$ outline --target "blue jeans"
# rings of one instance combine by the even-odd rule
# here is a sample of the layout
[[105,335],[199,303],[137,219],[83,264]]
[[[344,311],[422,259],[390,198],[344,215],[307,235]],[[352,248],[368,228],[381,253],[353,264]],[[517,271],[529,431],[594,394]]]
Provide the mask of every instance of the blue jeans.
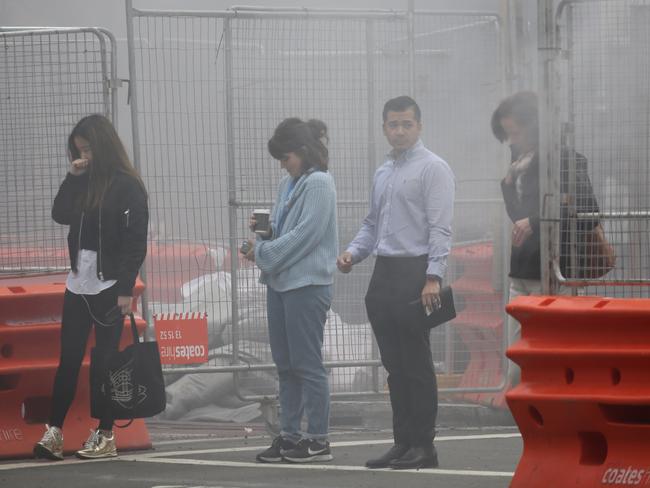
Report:
[[[304,437],[312,439],[323,440],[328,438],[330,399],[327,372],[323,365],[322,354],[323,335],[327,312],[330,307],[332,298],[332,285],[319,286],[313,285],[280,293],[267,287],[267,307],[271,353],[278,370],[281,431],[282,436],[295,442]],[[303,412],[307,420],[307,431],[303,434],[300,429]]]

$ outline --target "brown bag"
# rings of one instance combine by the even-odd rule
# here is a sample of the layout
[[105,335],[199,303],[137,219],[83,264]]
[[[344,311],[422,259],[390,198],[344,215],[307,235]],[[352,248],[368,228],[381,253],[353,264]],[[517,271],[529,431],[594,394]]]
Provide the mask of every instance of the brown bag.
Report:
[[602,277],[614,268],[616,263],[616,255],[613,246],[607,241],[603,227],[599,223],[590,231],[584,233],[578,254],[582,258],[581,267],[581,278],[586,279],[594,279]]

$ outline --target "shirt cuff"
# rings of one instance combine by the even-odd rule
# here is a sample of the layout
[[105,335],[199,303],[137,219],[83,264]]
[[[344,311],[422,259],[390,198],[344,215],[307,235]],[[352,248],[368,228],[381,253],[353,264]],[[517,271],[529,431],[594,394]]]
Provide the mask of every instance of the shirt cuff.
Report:
[[441,283],[444,276],[445,276],[447,267],[446,260],[434,260],[428,262],[427,270],[426,273],[427,277],[437,277]]
[[354,247],[348,247],[345,252],[349,252],[352,256],[352,264],[356,264],[360,262],[358,250]]

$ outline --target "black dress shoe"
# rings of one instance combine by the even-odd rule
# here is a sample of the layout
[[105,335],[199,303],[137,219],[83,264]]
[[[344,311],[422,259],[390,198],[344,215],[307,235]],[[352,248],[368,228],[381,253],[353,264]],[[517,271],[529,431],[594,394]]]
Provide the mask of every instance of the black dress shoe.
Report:
[[389,467],[393,469],[410,469],[433,468],[438,467],[438,461],[436,448],[412,447],[401,457],[390,462]]
[[387,468],[391,462],[399,458],[409,451],[409,447],[405,445],[398,444],[394,444],[385,454],[378,458],[371,459],[366,462],[366,467],[372,469]]

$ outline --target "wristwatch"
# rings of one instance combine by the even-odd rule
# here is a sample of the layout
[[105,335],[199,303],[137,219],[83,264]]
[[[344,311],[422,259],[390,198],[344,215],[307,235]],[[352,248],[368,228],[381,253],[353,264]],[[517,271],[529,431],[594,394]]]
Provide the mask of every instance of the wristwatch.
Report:
[[435,279],[438,283],[440,286],[442,283],[442,278],[436,275],[432,274],[427,274],[427,279]]

